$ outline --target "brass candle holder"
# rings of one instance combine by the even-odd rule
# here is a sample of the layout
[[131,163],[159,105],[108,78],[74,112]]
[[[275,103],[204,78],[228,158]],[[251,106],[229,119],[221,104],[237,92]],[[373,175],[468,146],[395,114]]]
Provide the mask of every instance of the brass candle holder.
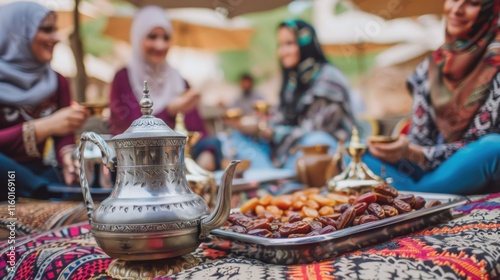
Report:
[[258,113],[265,115],[267,115],[269,111],[269,107],[270,107],[268,103],[262,100],[258,100],[253,103],[253,109]]
[[191,156],[191,149],[201,138],[201,133],[197,132],[188,131],[185,125],[184,114],[178,113],[176,116],[174,131],[187,136],[187,139],[184,153],[185,157],[184,157],[186,172],[186,177],[193,191],[204,199],[211,209],[215,206],[217,190],[217,187],[213,173],[199,166]]
[[243,111],[239,108],[231,108],[226,110],[223,116],[224,122],[226,126],[225,131],[228,135],[232,133],[233,128],[237,126],[243,116]]
[[268,127],[267,118],[269,111],[270,107],[268,103],[262,100],[258,100],[254,102],[253,107],[255,111],[256,111],[259,118],[258,127],[260,131],[264,130]]
[[224,118],[227,119],[232,120],[236,120],[242,117],[243,115],[243,113],[241,109],[237,108],[230,108],[232,109],[228,109],[225,111]]
[[192,147],[198,143],[201,138],[201,133],[194,131],[195,132],[188,131],[185,125],[184,113],[179,113],[176,115],[175,124],[174,131],[175,131],[187,136],[187,140],[185,150],[184,152],[185,158],[189,158],[192,159],[191,156],[191,151]]
[[345,169],[339,175],[335,176],[329,180],[327,186],[330,191],[353,193],[361,193],[365,190],[371,188],[373,185],[384,182],[384,179],[374,174],[362,160],[361,158],[367,149],[367,145],[361,143],[358,131],[355,126],[352,131],[352,135],[351,140],[346,150],[346,151],[351,157],[351,161]]
[[86,108],[89,112],[91,116],[99,117],[99,118],[103,117],[103,112],[107,107],[108,109],[109,105],[105,103],[97,103],[83,102],[79,104]]

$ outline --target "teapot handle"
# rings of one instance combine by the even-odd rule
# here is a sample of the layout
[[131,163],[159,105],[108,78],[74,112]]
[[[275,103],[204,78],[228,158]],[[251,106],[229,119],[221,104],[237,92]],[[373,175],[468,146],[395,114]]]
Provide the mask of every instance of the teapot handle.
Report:
[[90,222],[92,222],[92,217],[94,209],[94,204],[93,200],[91,196],[90,190],[86,176],[84,164],[84,153],[85,145],[87,141],[91,142],[98,146],[101,151],[103,155],[102,160],[103,164],[110,170],[113,171],[115,162],[113,160],[115,157],[115,153],[101,137],[97,134],[93,132],[84,132],[81,137],[79,145],[77,151],[77,156],[79,159],[80,182],[82,190],[83,197],[86,204],[88,217]]

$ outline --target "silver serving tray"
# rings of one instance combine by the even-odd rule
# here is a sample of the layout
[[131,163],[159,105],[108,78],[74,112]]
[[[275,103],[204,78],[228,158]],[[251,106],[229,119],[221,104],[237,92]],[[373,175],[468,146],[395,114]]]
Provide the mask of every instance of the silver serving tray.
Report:
[[310,263],[330,259],[347,252],[368,246],[419,230],[436,224],[445,222],[453,218],[453,208],[464,204],[469,201],[466,197],[455,195],[411,192],[413,194],[421,196],[427,201],[434,200],[440,200],[442,204],[434,207],[422,209],[388,218],[375,222],[354,226],[323,235],[293,238],[268,238],[236,233],[218,229],[211,232],[214,237],[236,242],[239,246],[232,246],[231,253],[256,259],[268,263],[284,265]]

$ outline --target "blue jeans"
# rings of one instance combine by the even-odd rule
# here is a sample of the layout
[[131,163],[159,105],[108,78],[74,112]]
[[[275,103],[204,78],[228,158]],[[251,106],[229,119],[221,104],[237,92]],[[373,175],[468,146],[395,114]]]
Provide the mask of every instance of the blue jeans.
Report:
[[[271,149],[269,143],[262,140],[249,137],[239,132],[235,131],[229,137],[230,144],[235,146],[234,148],[236,152],[235,158],[247,159],[251,160],[251,169],[257,169],[276,168],[273,164],[271,158]],[[297,144],[298,145],[330,145],[330,153],[333,153],[337,147],[337,142],[335,138],[326,132],[320,131],[317,131],[308,133],[301,138]],[[289,156],[283,167],[287,169],[295,169],[295,161],[303,152],[298,152],[295,154]]]
[[500,192],[500,134],[491,134],[483,137],[478,140],[467,145],[459,150],[434,170],[424,171],[417,164],[404,160],[393,164],[385,163],[369,154],[364,155],[363,160],[373,172],[380,176],[382,167],[386,170],[384,178],[391,177],[395,181],[390,184],[400,190],[439,193],[468,194],[476,194],[492,192]]
[[226,141],[222,145],[230,145],[233,155],[234,159],[247,159],[251,161],[250,169],[260,169],[275,168],[272,162],[271,157],[271,151],[270,144],[264,140],[258,139],[253,138],[245,135],[238,131],[233,131],[228,137]]
[[0,185],[4,187],[0,191],[0,200],[2,201],[7,199],[8,173],[10,171],[15,171],[15,193],[16,197],[40,198],[42,199],[49,197],[45,188],[48,184],[55,183],[59,184],[63,181],[61,175],[57,168],[50,166],[45,166],[40,163],[21,164],[8,157],[1,153],[0,154]]

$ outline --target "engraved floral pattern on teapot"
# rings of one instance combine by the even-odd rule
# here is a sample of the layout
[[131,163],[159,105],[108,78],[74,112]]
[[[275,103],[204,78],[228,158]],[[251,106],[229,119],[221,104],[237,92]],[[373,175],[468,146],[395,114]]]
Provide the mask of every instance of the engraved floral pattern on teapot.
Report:
[[[87,132],[82,134],[78,152],[80,160],[80,178],[83,195],[86,203],[92,232],[99,246],[111,257],[127,260],[139,260],[158,259],[179,256],[195,250],[212,229],[220,227],[227,219],[230,209],[231,185],[237,161],[231,163],[225,171],[218,191],[216,207],[211,213],[206,202],[191,190],[186,179],[184,156],[184,150],[187,137],[172,130],[162,120],[152,116],[152,101],[149,96],[149,91],[145,82],[144,95],[140,102],[142,117],[134,121],[125,132],[112,138],[109,142],[113,147],[112,149],[97,133]],[[99,147],[103,155],[103,163],[111,170],[116,170],[116,180],[111,194],[95,209],[86,178],[82,154],[86,142],[91,142]]]

